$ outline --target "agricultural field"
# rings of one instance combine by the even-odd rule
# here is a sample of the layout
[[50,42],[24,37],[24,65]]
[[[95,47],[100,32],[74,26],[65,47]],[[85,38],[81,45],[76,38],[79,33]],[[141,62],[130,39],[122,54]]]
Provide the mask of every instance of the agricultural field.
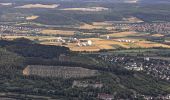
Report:
[[[96,100],[103,99],[102,96],[113,97],[113,100],[151,100],[147,98],[151,98],[154,100],[169,98],[170,96],[170,29],[170,4],[166,3],[154,3],[157,1],[168,1],[166,0],[0,0],[0,73],[0,99],[9,100],[35,100]],[[155,2],[145,4],[143,1],[148,2],[154,1]]]
[[140,23],[145,22],[143,20],[133,16],[127,18],[123,18],[122,20],[127,22],[128,23]]
[[33,16],[35,15],[26,17],[26,20],[34,20],[38,18],[40,16]]
[[115,38],[120,38],[134,36],[144,36],[148,34],[145,34],[133,31],[127,31],[125,32],[121,32],[113,33],[100,36],[103,37],[109,36]]
[[[129,48],[148,48],[157,47],[170,48],[170,46],[168,45],[163,44],[159,43],[152,42],[144,40],[142,41],[136,39],[132,41],[136,41],[134,43],[130,42],[121,42],[117,41],[114,39],[109,40],[101,39],[93,38],[88,40],[92,40],[96,47],[100,48],[101,49],[119,49],[115,47],[126,48],[126,49]],[[126,38],[125,40],[130,40]]]
[[75,34],[75,31],[71,31],[63,30],[57,30],[49,29],[45,29],[47,30],[43,30],[39,33],[50,35],[58,35],[71,36]]
[[103,27],[103,25],[95,25],[87,24],[83,24],[78,27],[76,28],[83,29],[102,29]]
[[166,35],[161,34],[157,33],[159,34],[154,34],[151,36],[156,37],[162,37]]
[[[121,48],[127,48],[125,49],[132,48],[150,48],[157,47],[170,48],[170,46],[165,44],[157,43],[144,40],[142,41],[137,40],[133,43],[125,42],[120,42],[113,39],[114,40],[110,40],[95,38],[89,38],[86,40],[90,40],[94,43],[90,46],[84,46],[80,47],[76,44],[78,43],[69,43],[66,45],[62,45],[70,48],[70,50],[75,51],[97,51],[105,49],[106,50],[111,50],[116,49],[114,50]],[[51,43],[47,42],[46,43],[46,44],[57,45],[58,45],[57,43],[53,42],[54,43],[50,42]],[[61,45],[61,44],[62,43],[58,44]]]
[[[64,46],[70,48],[71,51],[83,51],[94,52],[102,50],[114,50],[122,48],[128,49],[131,48],[150,48],[159,47],[166,48],[170,48],[170,46],[166,44],[157,42],[153,42],[146,39],[145,37],[150,36],[155,37],[160,36],[159,34],[157,35],[152,36],[152,35],[144,33],[132,32],[122,32],[103,35],[97,38],[81,38],[75,42],[66,42],[67,38],[68,40],[70,36],[74,36],[75,34],[75,32],[74,31],[58,30],[44,30],[40,33],[48,36],[36,36],[38,37],[32,36],[7,36],[4,38],[11,40],[18,38],[23,38],[21,37],[27,38],[34,41],[34,40],[38,40],[40,44],[49,45]],[[78,41],[92,41],[92,45],[79,46]],[[63,42],[57,39],[59,38],[58,36],[65,36],[62,41],[65,41]],[[58,35],[56,36],[52,36],[54,35]],[[106,37],[110,36],[109,37],[109,38]],[[91,34],[93,33],[88,33]]]
[[112,24],[114,23],[109,21],[108,21],[105,21],[101,22],[93,22],[90,24],[84,23],[80,25],[78,26],[80,27],[76,27],[74,28],[85,29],[105,29],[110,31],[115,29],[115,28]]

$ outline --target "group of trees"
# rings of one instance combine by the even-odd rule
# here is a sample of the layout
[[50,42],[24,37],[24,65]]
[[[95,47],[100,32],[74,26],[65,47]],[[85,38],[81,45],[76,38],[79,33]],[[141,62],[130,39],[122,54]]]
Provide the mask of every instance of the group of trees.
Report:
[[57,57],[56,58],[61,54],[65,54],[69,53],[69,49],[65,47],[53,46],[46,46],[39,44],[37,44],[29,40],[22,38],[21,39],[17,39],[13,41],[7,41],[1,40],[0,42],[0,46],[11,52],[17,53],[17,54],[22,56],[25,57],[34,57],[49,58],[53,58]]
[[6,73],[6,71],[10,71],[20,67],[21,66],[23,66],[24,58],[20,56],[17,54],[10,52],[5,49],[0,48],[0,68],[1,72],[0,73]]
[[168,21],[169,23],[170,19],[170,14],[164,15],[166,14],[155,14],[151,13],[153,14],[143,13],[136,13],[133,15],[147,22],[158,21]]
[[[160,81],[159,82],[151,77],[143,74],[145,73],[132,72],[124,69],[120,66],[116,65],[110,65],[110,63],[99,61],[104,64],[99,65],[97,64],[93,64],[73,62],[58,62],[58,56],[63,53],[74,55],[82,55],[77,53],[71,53],[68,48],[52,46],[48,46],[37,44],[29,40],[25,39],[19,39],[12,41],[8,41],[0,40],[0,66],[1,70],[0,75],[0,92],[9,92],[23,94],[37,95],[48,96],[54,98],[76,99],[89,100],[96,100],[98,93],[105,93],[112,94],[117,99],[123,98],[124,99],[130,98],[133,99],[136,92],[142,94],[150,95],[165,94],[170,92],[167,88],[164,88],[169,86],[168,82]],[[79,66],[90,69],[98,70],[102,74],[95,77],[79,79],[67,79],[47,77],[31,76],[22,76],[22,69],[27,65],[52,65],[56,66],[58,65],[75,67]],[[83,88],[77,88],[79,87],[72,88],[72,84],[74,80],[91,81],[92,83],[99,82],[103,84],[103,88],[95,88],[91,87]],[[81,57],[89,56],[98,61],[97,55],[85,55]]]

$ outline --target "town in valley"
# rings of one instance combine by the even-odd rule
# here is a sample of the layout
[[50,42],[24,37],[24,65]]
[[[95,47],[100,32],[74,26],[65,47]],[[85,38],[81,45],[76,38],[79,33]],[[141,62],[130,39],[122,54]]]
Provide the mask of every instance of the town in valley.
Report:
[[106,0],[105,2],[102,0],[0,0],[0,73],[0,100],[170,100],[170,10],[170,1],[166,0]]

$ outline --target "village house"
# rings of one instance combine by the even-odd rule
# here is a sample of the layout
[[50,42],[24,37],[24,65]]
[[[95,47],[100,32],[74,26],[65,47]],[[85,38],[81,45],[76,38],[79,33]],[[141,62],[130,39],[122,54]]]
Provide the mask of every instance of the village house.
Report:
[[118,64],[128,70],[135,71],[142,71],[149,75],[152,75],[154,77],[165,80],[170,81],[170,63],[164,60],[149,58],[151,57],[141,57],[127,56],[123,56],[119,57],[114,55],[106,54],[104,55],[99,55],[98,57],[103,60],[112,64]]

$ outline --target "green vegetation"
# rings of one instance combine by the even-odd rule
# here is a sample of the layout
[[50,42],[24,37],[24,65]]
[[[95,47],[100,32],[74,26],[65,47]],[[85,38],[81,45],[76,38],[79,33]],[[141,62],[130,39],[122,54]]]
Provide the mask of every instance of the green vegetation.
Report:
[[[81,54],[73,53],[69,52],[67,48],[50,46],[45,46],[36,44],[31,41],[24,39],[19,39],[12,41],[1,41],[0,54],[0,65],[1,69],[0,78],[0,92],[5,93],[5,97],[20,98],[20,99],[27,98],[38,98],[46,100],[48,98],[62,98],[67,100],[70,99],[92,100],[96,100],[98,93],[106,93],[114,95],[115,98],[120,98],[125,99],[129,98],[134,99],[134,93],[138,93],[140,94],[156,96],[160,94],[166,95],[164,94],[170,93],[169,83],[165,81],[155,79],[152,77],[143,73],[134,72],[128,71],[117,65],[113,66],[108,63],[103,61],[96,58],[97,55],[85,54]],[[88,78],[78,79],[70,79],[52,78],[48,77],[28,76],[23,76],[22,73],[23,68],[27,65],[32,65],[30,64],[36,65],[40,64],[41,65],[52,65],[77,66],[81,66],[87,68],[99,70],[102,74],[100,76]],[[93,83],[98,82],[102,83],[104,86],[101,88],[93,88],[89,87],[83,88],[79,87],[72,88],[72,84],[74,80],[88,81]],[[59,54],[63,53],[68,54],[71,58],[70,62],[60,62],[58,59]],[[127,50],[115,51],[117,54],[125,52],[131,53],[129,52],[138,53],[139,50],[134,49],[132,50]],[[141,49],[140,52],[150,52],[148,51],[158,52],[163,49]],[[49,53],[55,53],[55,51],[59,52],[54,56]],[[34,54],[35,49],[38,55],[38,56]],[[164,52],[169,51],[165,49]],[[19,48],[23,46],[23,49]],[[31,50],[33,52],[27,52]],[[25,97],[24,94],[28,94]],[[51,52],[46,52],[49,51]]]
[[[104,93],[113,95],[117,99],[122,99],[139,100],[144,98],[140,95],[150,96],[154,96],[165,95],[170,94],[170,85],[168,81],[162,80],[158,78],[155,78],[143,72],[136,72],[127,70],[120,64],[112,64],[108,62],[104,59],[102,60],[97,57],[101,54],[110,54],[118,56],[124,56],[128,57],[132,56],[145,57],[153,57],[157,59],[163,59],[169,60],[170,54],[170,49],[158,48],[144,49],[140,48],[134,49],[122,49],[122,47],[116,44],[110,46],[114,47],[119,50],[112,51],[101,50],[101,52],[91,53],[82,53],[72,52],[66,47],[44,45],[38,44],[38,38],[35,42],[22,38],[11,41],[1,40],[0,41],[0,98],[3,97],[19,99],[33,99],[46,100],[50,99],[73,100],[97,100],[98,93]],[[14,5],[10,7],[4,7],[0,6],[0,21],[2,25],[19,26],[25,26],[33,28],[50,28],[55,29],[76,31],[77,32],[72,38],[89,38],[100,37],[100,35],[104,35],[114,33],[109,31],[105,27],[98,29],[82,29],[70,27],[66,27],[66,25],[70,25],[77,26],[84,24],[92,24],[92,22],[116,21],[120,21],[124,18],[127,18],[132,16],[140,19],[144,21],[149,23],[162,21],[169,22],[170,20],[170,4],[160,4],[162,5],[154,4],[149,4],[145,5],[141,4],[117,4],[105,2],[89,2],[85,3],[79,2],[59,2],[55,0],[53,1],[60,4],[60,8],[50,9],[14,9],[14,7],[26,4],[31,2],[25,1],[21,1],[17,0],[18,2]],[[90,69],[97,70],[102,74],[96,77],[84,78],[74,78],[68,79],[47,77],[31,76],[24,76],[22,72],[27,65],[39,65],[62,66],[81,67]],[[109,9],[108,11],[94,12],[68,11],[63,11],[60,9],[69,8],[77,8],[79,7],[104,7]],[[99,88],[89,87],[72,87],[73,81],[80,81],[92,83],[102,83],[103,87]],[[169,40],[169,35],[165,34],[166,35],[160,38],[147,37],[147,40],[155,42],[164,42],[165,40]],[[23,18],[29,15],[35,15],[39,16],[37,19],[29,21]],[[65,61],[60,61],[60,55],[63,54],[70,59]],[[29,34],[39,35],[39,33],[33,32],[30,28]],[[129,44],[126,45],[132,47],[137,45],[127,43]],[[52,3],[47,0],[40,3]],[[126,38],[135,38],[135,36],[127,36]],[[11,33],[11,31],[5,30],[4,33]],[[141,40],[146,37],[139,36]],[[56,37],[60,35],[49,35]],[[91,34],[82,34],[84,33],[93,33]],[[38,3],[35,0],[34,3]]]
[[[21,17],[29,15],[36,15],[41,16],[37,19],[30,22],[37,22],[42,24],[51,25],[78,25],[82,23],[89,23],[99,21],[99,22],[108,21],[116,21],[120,20],[125,17],[132,16],[138,17],[147,22],[164,21],[170,21],[170,15],[169,11],[170,7],[168,3],[166,4],[148,4],[144,5],[132,4],[118,4],[105,2],[95,2],[97,3],[91,2],[93,3],[89,2],[84,3],[80,2],[72,3],[74,2],[56,2],[61,4],[59,8],[51,9],[35,9],[37,10],[31,9],[25,9],[19,10],[21,9],[15,9],[8,7],[1,7],[2,10],[0,12],[0,21],[4,22],[8,22],[9,18],[10,20],[10,22],[23,22],[23,23],[27,22],[26,20],[22,19],[17,19],[17,17]],[[97,6],[102,7],[109,8],[109,11],[99,12],[90,12],[72,11],[61,11],[60,9],[66,8],[93,7],[99,7]],[[16,6],[26,4],[29,2],[23,2],[25,1],[20,2],[16,1],[18,2]],[[45,2],[41,1],[43,3],[50,3],[47,1]],[[3,15],[7,17],[4,19]],[[38,2],[39,4],[40,2],[40,1]],[[49,2],[52,3],[54,2]]]

